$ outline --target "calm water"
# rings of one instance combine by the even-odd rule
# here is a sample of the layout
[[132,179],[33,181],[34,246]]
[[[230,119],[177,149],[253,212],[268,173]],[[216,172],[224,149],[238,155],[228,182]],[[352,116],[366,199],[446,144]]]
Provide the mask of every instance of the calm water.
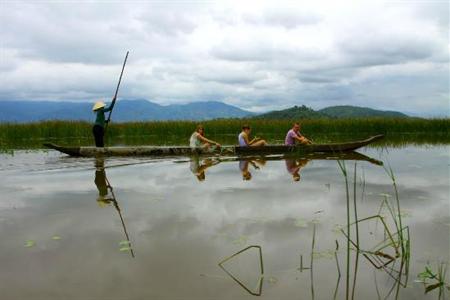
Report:
[[[440,263],[448,264],[450,248],[450,211],[449,170],[450,146],[411,147],[400,148],[364,149],[362,153],[391,166],[398,186],[399,200],[397,204],[392,181],[383,167],[365,160],[356,161],[356,200],[353,196],[355,160],[344,161],[348,173],[349,201],[347,205],[345,178],[336,159],[275,159],[234,160],[173,158],[152,160],[147,158],[107,159],[103,161],[69,158],[54,152],[16,152],[14,156],[0,155],[0,241],[0,289],[2,299],[252,299],[258,293],[262,299],[345,299],[347,294],[357,299],[439,299],[439,288],[425,294],[425,287],[416,277],[428,265],[436,272]],[[405,228],[403,238],[410,241],[409,261],[395,256],[395,249],[401,252],[401,247],[387,246],[374,255],[378,244],[387,245],[389,233],[397,240],[398,204],[402,226],[409,228],[409,239]],[[386,229],[378,217],[361,222],[358,227],[360,255],[351,245],[347,262],[347,240],[341,229],[346,230],[348,204],[351,222],[355,221],[355,210],[359,220],[380,214],[386,221]],[[356,243],[356,226],[352,225],[350,239]],[[444,289],[440,299],[447,299],[449,292]],[[235,256],[230,256],[250,246],[254,246]]]

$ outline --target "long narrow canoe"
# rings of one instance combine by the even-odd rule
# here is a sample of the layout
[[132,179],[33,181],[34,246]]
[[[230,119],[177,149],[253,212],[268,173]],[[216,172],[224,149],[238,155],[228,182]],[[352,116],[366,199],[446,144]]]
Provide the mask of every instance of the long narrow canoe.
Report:
[[92,157],[99,156],[176,156],[181,155],[204,154],[241,155],[256,155],[302,153],[324,152],[331,153],[339,153],[352,151],[367,145],[378,140],[382,139],[385,135],[376,135],[364,140],[341,143],[301,145],[292,146],[278,145],[271,145],[256,147],[225,146],[212,152],[203,150],[198,148],[193,148],[185,146],[168,147],[152,146],[122,146],[106,147],[102,148],[98,147],[71,147],[61,146],[51,143],[45,143],[44,146],[72,156]]

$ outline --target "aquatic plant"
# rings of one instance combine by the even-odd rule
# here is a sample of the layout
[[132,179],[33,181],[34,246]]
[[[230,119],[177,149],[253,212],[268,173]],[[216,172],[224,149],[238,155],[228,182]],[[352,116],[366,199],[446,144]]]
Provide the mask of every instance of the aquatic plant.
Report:
[[443,263],[440,263],[437,268],[437,272],[433,271],[430,265],[425,266],[424,271],[418,274],[419,282],[423,282],[425,290],[425,294],[426,294],[434,290],[438,289],[439,293],[438,295],[438,299],[444,299],[445,288],[450,291],[450,283],[446,283],[447,264]]
[[[314,139],[315,143],[345,140],[359,138],[365,138],[370,135],[385,134],[386,138],[382,143],[392,146],[408,143],[450,143],[450,119],[388,118],[368,118],[364,119],[321,119],[301,120],[303,134]],[[82,121],[59,121],[56,120],[26,123],[0,123],[0,148],[41,148],[43,142],[55,142],[74,145],[92,145],[93,141],[91,123]],[[130,145],[143,144],[166,145],[187,144],[189,136],[194,130],[198,122],[190,121],[150,121],[142,122],[110,123],[105,138],[107,144],[126,144]],[[264,137],[270,143],[282,143],[287,131],[292,125],[290,120],[221,119],[202,121],[206,131],[206,135],[218,140],[224,144],[236,144],[236,135],[240,132],[242,124],[249,123],[253,129],[252,134]]]

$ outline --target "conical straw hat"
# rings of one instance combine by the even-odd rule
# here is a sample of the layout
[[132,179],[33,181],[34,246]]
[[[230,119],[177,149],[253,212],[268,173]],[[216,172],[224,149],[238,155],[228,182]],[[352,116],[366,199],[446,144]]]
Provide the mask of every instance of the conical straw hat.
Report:
[[93,111],[95,111],[101,108],[105,107],[105,103],[103,101],[99,101],[95,103],[93,107]]

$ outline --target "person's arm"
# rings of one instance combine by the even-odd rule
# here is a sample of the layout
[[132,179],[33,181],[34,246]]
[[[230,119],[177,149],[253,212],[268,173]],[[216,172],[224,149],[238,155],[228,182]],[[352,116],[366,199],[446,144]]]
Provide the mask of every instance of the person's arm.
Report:
[[199,139],[203,142],[218,145],[216,146],[220,146],[220,144],[214,141],[208,139],[199,134],[197,136],[198,140]]
[[[258,141],[259,139],[260,141],[260,138],[255,136],[256,137],[252,139],[248,144],[250,145]],[[248,142],[248,138],[247,136],[247,140]]]
[[250,160],[249,162],[255,169],[259,169],[259,168],[254,161]]
[[311,142],[306,138],[302,136],[300,136],[297,134],[295,134],[294,139],[295,139],[301,143],[311,144]]
[[116,101],[115,100],[117,99],[113,98],[111,104],[110,103],[109,107],[103,109],[104,112],[107,112],[112,110],[114,106]]

